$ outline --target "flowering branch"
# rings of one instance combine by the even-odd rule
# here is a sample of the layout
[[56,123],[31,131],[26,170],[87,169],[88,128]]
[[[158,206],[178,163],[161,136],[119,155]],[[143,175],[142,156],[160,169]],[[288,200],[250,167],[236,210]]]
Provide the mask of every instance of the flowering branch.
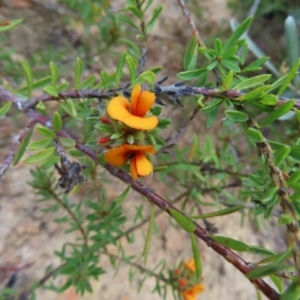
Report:
[[[134,181],[130,175],[124,171],[118,169],[106,163],[103,167],[113,175],[132,187],[136,191],[147,198],[151,202],[170,215],[170,209],[179,210],[170,203],[158,195],[152,190],[137,181]],[[247,274],[252,268],[240,257],[228,248],[219,244],[211,238],[206,230],[194,222],[196,228],[194,234],[203,241],[216,252],[233,265],[244,274]],[[261,279],[248,279],[271,300],[279,300],[279,294],[264,281]],[[97,163],[98,161],[98,157],[97,153],[80,142],[81,141],[75,140],[75,147],[80,151],[88,156]],[[36,112],[30,115],[30,117],[36,117],[42,125],[47,126],[49,122],[48,118]],[[58,136],[68,138],[72,138],[66,130],[62,130],[58,132]]]
[[[106,163],[103,167],[113,175],[129,185],[139,193],[143,195],[151,202],[170,215],[170,209],[177,210],[173,205],[158,195],[153,191],[139,182],[133,180],[131,176],[122,170],[119,170]],[[244,274],[247,274],[252,268],[241,258],[227,247],[219,244],[210,237],[207,231],[196,223],[194,223],[196,227],[194,234],[199,238],[203,240],[206,244],[232,264]],[[261,279],[251,279],[249,280],[270,299],[275,300],[279,300],[279,294],[264,281]],[[27,108],[23,110],[26,115],[32,119],[35,123],[39,123],[49,128],[52,128],[50,119],[43,115],[32,109]],[[79,141],[75,139],[75,147],[96,162],[98,162],[98,157],[97,153],[83,144]],[[199,91],[199,88],[190,88],[173,85],[172,87],[172,91],[182,96],[191,93]],[[0,99],[10,100],[18,106],[19,100],[15,95],[0,87]],[[64,130],[61,130],[56,133],[58,137],[72,138],[68,132]],[[54,100],[52,96],[44,96],[43,99]],[[78,94],[78,91],[71,91],[68,97],[73,94]],[[90,91],[86,91],[86,95],[92,92]],[[209,89],[200,89],[202,92]],[[210,92],[216,93],[215,89]],[[65,92],[65,96],[69,93]]]

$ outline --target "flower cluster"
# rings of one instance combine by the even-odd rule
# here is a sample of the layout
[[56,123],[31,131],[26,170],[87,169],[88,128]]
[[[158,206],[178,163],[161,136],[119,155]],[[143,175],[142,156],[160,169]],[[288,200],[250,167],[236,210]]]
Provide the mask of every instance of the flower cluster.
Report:
[[195,272],[195,268],[194,259],[190,259],[188,262],[184,262],[183,264],[183,268],[179,268],[174,270],[174,274],[176,277],[178,282],[178,286],[183,299],[186,300],[196,300],[197,298],[196,299],[197,294],[199,294],[204,291],[204,284],[195,282],[194,274]]
[[156,153],[153,143],[155,132],[154,130],[157,126],[159,122],[158,118],[150,113],[149,109],[152,107],[155,101],[155,94],[149,91],[143,91],[140,85],[136,85],[132,91],[130,102],[123,96],[114,97],[110,100],[106,109],[106,114],[101,116],[100,120],[101,124],[97,127],[99,128],[102,136],[98,139],[98,143],[104,148],[108,149],[104,155],[105,161],[114,166],[119,167],[124,166],[130,160],[130,172],[133,179],[150,175],[153,171],[151,156]]

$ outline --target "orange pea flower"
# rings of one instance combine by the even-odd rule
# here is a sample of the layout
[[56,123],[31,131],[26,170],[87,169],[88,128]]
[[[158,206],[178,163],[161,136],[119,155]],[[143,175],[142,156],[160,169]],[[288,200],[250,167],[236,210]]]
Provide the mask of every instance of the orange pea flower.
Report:
[[158,118],[155,116],[145,116],[148,111],[155,102],[155,94],[151,92],[147,91],[142,91],[140,85],[136,85],[132,91],[131,96],[131,103],[125,97],[119,96],[112,99],[108,104],[107,109],[107,113],[112,119],[120,121],[129,127],[134,129],[143,130],[152,130],[157,126],[158,122]]
[[124,165],[129,158],[130,160],[130,170],[133,180],[137,180],[137,177],[142,177],[150,175],[153,171],[153,167],[151,163],[145,154],[155,154],[156,152],[153,146],[149,145],[134,145],[124,144],[119,147],[114,148],[107,151],[104,156],[105,160],[110,164],[117,167]]
[[189,269],[191,272],[195,273],[195,265],[194,260],[192,257],[188,262],[184,262],[184,267],[185,269]]
[[203,284],[196,284],[196,285],[180,293],[182,294],[184,300],[197,300],[196,295],[204,291],[204,289],[205,289]]

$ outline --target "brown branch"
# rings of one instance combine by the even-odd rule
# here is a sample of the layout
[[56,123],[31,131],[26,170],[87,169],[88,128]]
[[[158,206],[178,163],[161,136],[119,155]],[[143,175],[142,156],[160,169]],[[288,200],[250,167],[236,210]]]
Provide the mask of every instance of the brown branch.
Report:
[[[19,110],[25,110],[34,108],[39,102],[58,101],[70,98],[73,99],[88,98],[105,99],[109,99],[121,93],[125,96],[130,96],[132,89],[121,88],[106,90],[74,90],[58,93],[57,97],[50,95],[42,95],[25,101],[4,88],[0,86],[0,100],[13,102]],[[242,102],[241,97],[247,93],[243,91],[233,90],[228,90],[224,91],[217,88],[195,87],[188,87],[182,84],[175,84],[167,86],[155,85],[153,90],[148,86],[144,86],[144,88],[154,92],[157,98],[168,99],[171,104],[175,104],[177,99],[181,99],[187,97],[202,95],[208,98],[212,98],[229,99],[239,104]],[[278,107],[289,101],[290,99],[279,97],[275,106]],[[293,99],[295,101],[294,108],[300,109],[300,99]]]
[[184,0],[178,0],[178,4],[179,4],[188,23],[192,30],[193,35],[197,42],[200,47],[204,47],[206,48],[205,44],[200,36],[200,34],[196,27],[194,22],[188,9],[187,8],[187,7]]

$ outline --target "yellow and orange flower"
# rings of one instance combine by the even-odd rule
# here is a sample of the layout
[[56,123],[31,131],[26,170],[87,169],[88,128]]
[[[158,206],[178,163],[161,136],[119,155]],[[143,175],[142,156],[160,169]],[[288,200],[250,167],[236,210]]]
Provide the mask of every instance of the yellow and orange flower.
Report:
[[184,267],[185,269],[189,269],[191,272],[195,273],[195,265],[194,260],[192,257],[188,262],[184,262]]
[[156,152],[155,148],[150,145],[134,145],[124,144],[119,147],[114,148],[107,151],[104,156],[105,160],[110,164],[117,167],[123,166],[130,158],[130,170],[132,178],[135,180],[139,177],[149,176],[153,172],[153,168],[152,164],[147,157],[146,154],[155,154]]
[[151,130],[155,128],[158,124],[158,118],[155,116],[145,116],[148,111],[155,102],[155,94],[149,91],[142,91],[141,86],[137,84],[132,91],[131,96],[131,103],[125,97],[119,96],[112,99],[108,104],[107,109],[107,113],[110,118],[120,121],[129,127],[134,129],[141,130]]
[[199,294],[205,290],[203,289],[205,289],[203,284],[196,284],[196,285],[188,289],[181,292],[182,295],[184,300],[197,300],[196,295]]

